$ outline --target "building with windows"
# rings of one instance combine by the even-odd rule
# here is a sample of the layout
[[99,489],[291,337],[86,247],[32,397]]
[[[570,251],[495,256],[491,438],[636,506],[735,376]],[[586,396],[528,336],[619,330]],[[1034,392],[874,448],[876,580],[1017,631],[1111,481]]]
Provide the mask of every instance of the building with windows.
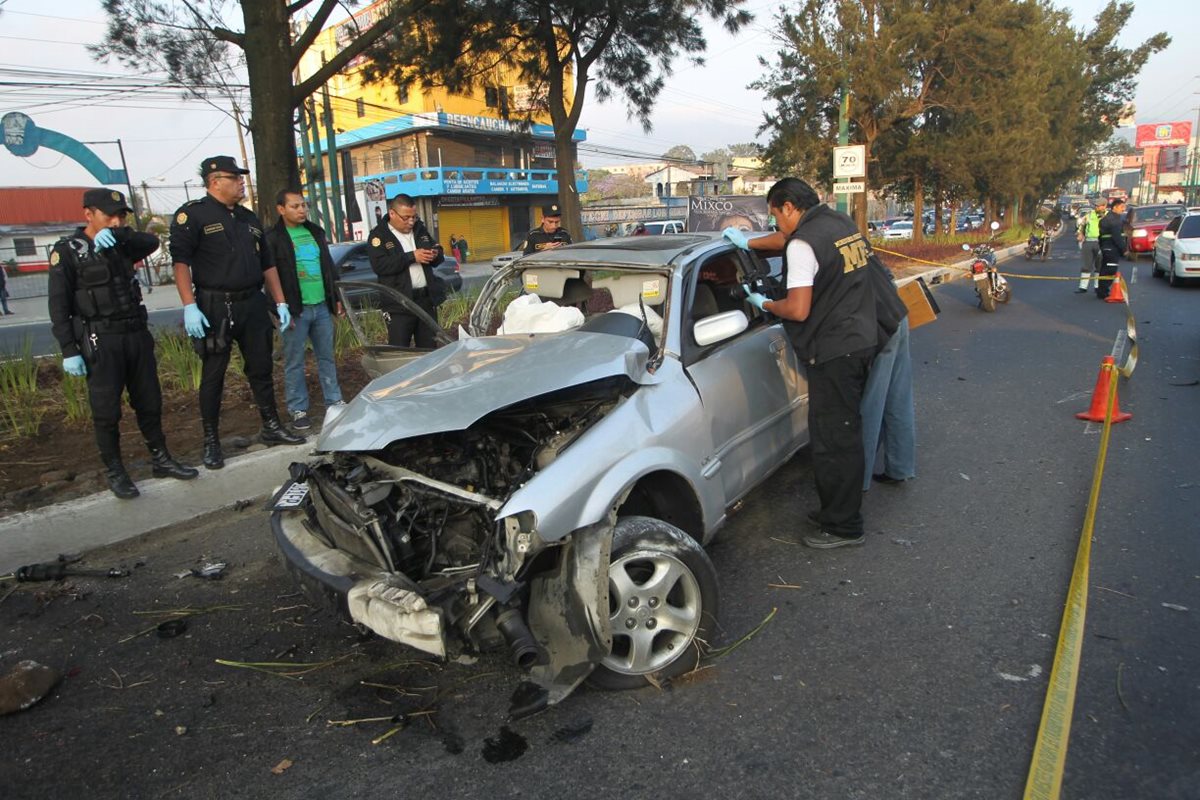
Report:
[[[385,201],[402,192],[417,198],[418,211],[440,243],[448,249],[450,235],[467,238],[472,260],[513,249],[540,220],[540,207],[557,200],[558,189],[556,152],[548,113],[538,110],[539,98],[503,70],[497,70],[494,84],[477,88],[469,95],[452,94],[442,89],[403,88],[365,83],[361,76],[362,58],[329,81],[330,106],[343,200],[354,238],[361,238],[386,214]],[[349,21],[326,30],[300,62],[300,74],[312,73],[325,54],[335,52],[353,33],[355,22]],[[323,127],[314,146],[325,168],[321,178],[329,185],[329,144]],[[361,25],[369,24],[378,2],[355,15]],[[575,169],[576,187],[581,195],[587,188],[586,174]],[[575,130],[573,142],[585,141],[585,131]],[[346,181],[352,182],[352,192],[345,192]]]
[[10,273],[47,271],[49,250],[57,240],[70,233],[83,222],[82,195],[89,187],[0,187],[0,261]]

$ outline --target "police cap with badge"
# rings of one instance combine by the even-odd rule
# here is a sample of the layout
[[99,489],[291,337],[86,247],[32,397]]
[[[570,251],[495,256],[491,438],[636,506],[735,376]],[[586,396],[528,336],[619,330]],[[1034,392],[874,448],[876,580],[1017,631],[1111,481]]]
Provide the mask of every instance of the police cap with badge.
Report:
[[102,188],[86,190],[83,195],[82,204],[83,208],[96,208],[106,215],[113,216],[134,211],[127,203],[124,195],[118,191]]
[[561,217],[561,210],[557,204],[550,204],[542,207],[542,217]]
[[209,174],[216,172],[226,172],[238,175],[248,175],[250,171],[239,166],[233,156],[221,155],[206,158],[202,163],[200,172],[201,178],[207,178]]

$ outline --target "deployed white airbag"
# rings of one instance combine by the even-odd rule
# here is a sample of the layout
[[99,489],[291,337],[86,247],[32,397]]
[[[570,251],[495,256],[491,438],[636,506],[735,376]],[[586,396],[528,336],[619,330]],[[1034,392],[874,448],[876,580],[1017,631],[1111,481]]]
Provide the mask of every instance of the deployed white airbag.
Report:
[[584,321],[583,313],[575,307],[562,307],[551,301],[543,301],[535,294],[525,294],[514,299],[505,310],[498,334],[547,333],[566,331],[581,326]]
[[390,585],[386,580],[370,579],[358,583],[349,590],[347,597],[348,610],[352,619],[383,637],[441,657],[446,657],[441,618],[438,612],[428,607],[424,598],[412,591]]

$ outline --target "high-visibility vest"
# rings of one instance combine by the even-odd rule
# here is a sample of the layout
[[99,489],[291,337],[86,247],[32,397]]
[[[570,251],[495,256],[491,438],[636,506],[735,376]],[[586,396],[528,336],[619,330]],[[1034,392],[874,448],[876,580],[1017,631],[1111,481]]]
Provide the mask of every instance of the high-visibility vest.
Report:
[[1094,210],[1087,215],[1085,226],[1085,238],[1089,240],[1099,240],[1099,227],[1101,218]]

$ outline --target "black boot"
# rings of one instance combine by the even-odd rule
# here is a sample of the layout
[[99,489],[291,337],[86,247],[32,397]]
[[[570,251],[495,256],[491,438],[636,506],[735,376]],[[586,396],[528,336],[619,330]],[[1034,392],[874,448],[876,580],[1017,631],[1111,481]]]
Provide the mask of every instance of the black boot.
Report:
[[164,444],[158,447],[148,446],[152,459],[152,473],[154,477],[169,477],[181,480],[189,480],[197,477],[199,473],[197,469],[183,464],[174,459]]
[[140,493],[128,474],[119,456],[104,460],[105,468],[105,475],[110,489],[119,499],[130,499],[138,497]]
[[306,441],[305,437],[292,432],[283,426],[276,414],[264,415],[262,428],[260,432],[260,440],[266,445],[287,444],[300,444]]
[[223,468],[224,463],[217,423],[205,421],[203,425],[204,434],[203,441],[203,464],[207,469],[216,470]]

